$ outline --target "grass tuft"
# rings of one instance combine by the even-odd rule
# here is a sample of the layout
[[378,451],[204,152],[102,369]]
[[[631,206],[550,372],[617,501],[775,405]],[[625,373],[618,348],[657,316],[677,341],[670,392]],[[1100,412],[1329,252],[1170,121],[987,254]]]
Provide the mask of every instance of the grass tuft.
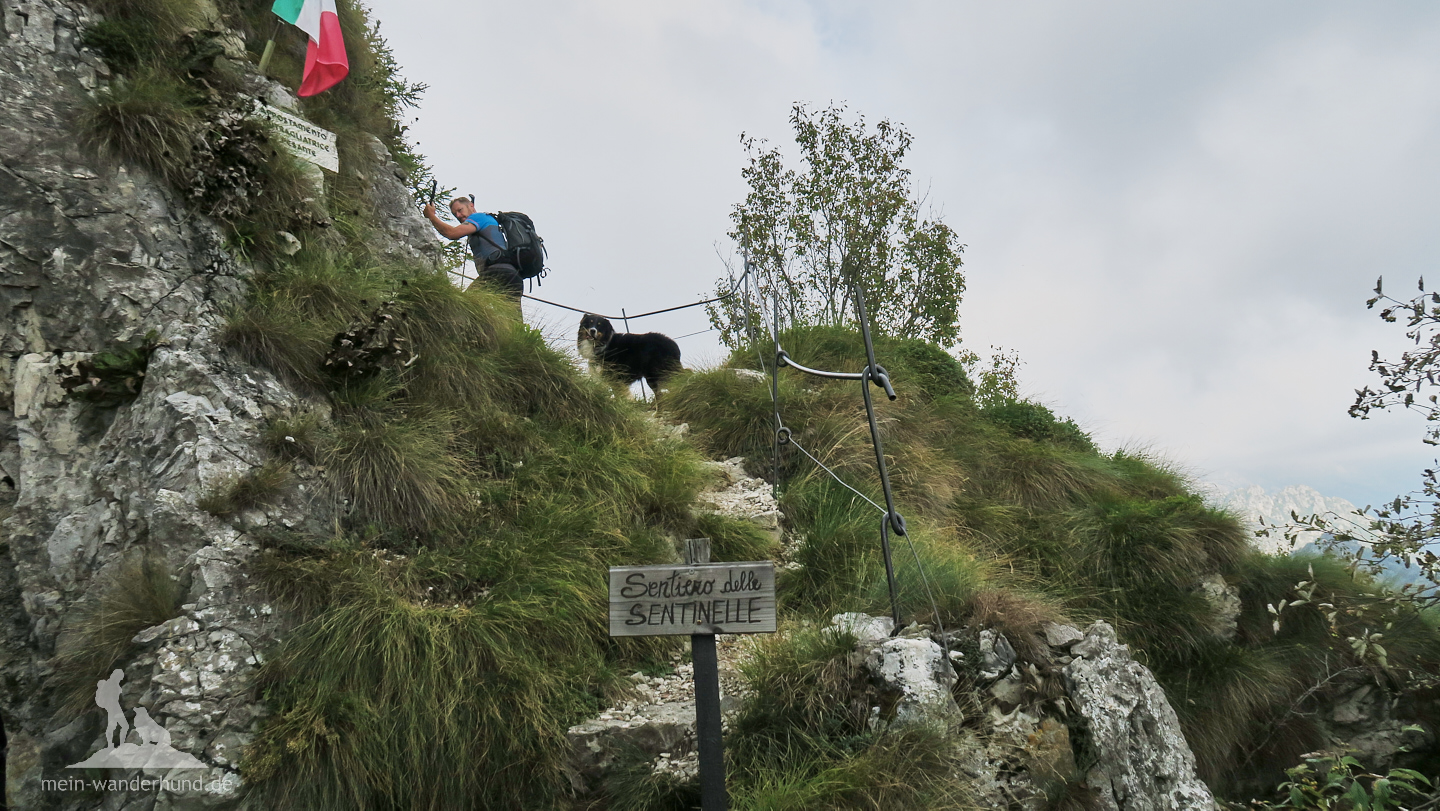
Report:
[[461,508],[468,489],[472,465],[451,450],[450,443],[456,431],[456,416],[450,413],[418,408],[408,409],[386,404],[376,408],[356,407],[343,409],[321,452],[320,460],[352,500],[351,513],[359,520],[415,530],[424,529]]
[[218,517],[228,516],[273,502],[291,481],[293,469],[289,463],[276,460],[271,460],[240,475],[230,477],[221,481],[197,499],[196,507]]
[[126,556],[108,578],[101,582],[99,597],[87,608],[81,610],[65,628],[57,647],[54,679],[63,712],[74,716],[82,712],[93,702],[95,682],[108,676],[113,668],[133,650],[133,636],[141,631],[178,616],[182,593],[179,585],[171,576],[167,564],[160,555],[137,551]]
[[146,68],[119,79],[98,91],[82,113],[79,128],[83,139],[89,146],[124,161],[137,164],[178,187],[185,182],[199,118],[199,105],[194,90],[160,69]]
[[322,416],[314,410],[303,410],[290,416],[273,418],[262,431],[262,441],[270,451],[280,458],[292,461],[301,461],[312,464],[318,461],[322,427]]

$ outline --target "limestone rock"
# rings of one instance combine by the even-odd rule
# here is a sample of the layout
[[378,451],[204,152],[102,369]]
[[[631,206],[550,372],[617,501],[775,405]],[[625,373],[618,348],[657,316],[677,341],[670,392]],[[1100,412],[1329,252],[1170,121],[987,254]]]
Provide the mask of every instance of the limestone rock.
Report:
[[419,214],[419,209],[407,186],[405,177],[382,142],[373,136],[367,136],[371,151],[377,163],[376,168],[369,179],[376,217],[384,231],[380,246],[384,252],[401,254],[417,258],[434,255],[438,245],[432,226]]
[[1082,639],[1084,635],[1077,629],[1072,626],[1059,624],[1051,622],[1047,622],[1041,627],[1047,644],[1052,647],[1063,648],[1068,648]]
[[1211,811],[1215,803],[1208,788],[1195,774],[1195,759],[1181,731],[1178,719],[1150,670],[1132,659],[1126,646],[1119,644],[1113,628],[1101,621],[1088,628],[1083,639],[1070,648],[1075,659],[1062,669],[1072,701],[1088,723],[1088,748],[1097,761],[1087,775],[1087,784],[1096,791],[1100,808],[1116,811]]
[[1195,588],[1211,607],[1213,611],[1213,617],[1210,627],[1213,634],[1224,641],[1233,639],[1238,629],[1238,618],[1243,608],[1238,587],[1227,584],[1220,574],[1211,574],[1202,578]]
[[770,484],[744,472],[744,457],[735,457],[721,462],[708,463],[719,475],[718,486],[700,493],[698,500],[714,512],[744,519],[749,521],[771,536],[778,542],[781,538],[780,511]]
[[[10,808],[215,809],[233,807],[240,796],[239,755],[264,713],[253,687],[262,651],[286,626],[246,573],[257,546],[245,527],[222,522],[194,506],[206,488],[266,461],[261,432],[266,419],[295,411],[304,401],[273,378],[223,351],[218,338],[228,311],[243,302],[251,269],[230,255],[224,233],[148,172],[83,150],[73,130],[76,112],[111,71],[79,42],[91,13],[68,0],[19,0],[0,7],[0,328],[0,506],[5,544],[0,559],[0,702],[8,740],[6,790]],[[117,790],[103,796],[46,792],[40,781],[75,776],[62,770],[101,747],[103,714],[93,706],[78,715],[61,710],[55,684],[56,653],[80,637],[76,610],[106,594],[136,555],[154,556],[175,577],[184,595],[178,614],[136,634],[137,654],[122,662],[121,706],[132,715],[141,707],[170,734],[172,747],[204,762],[207,768],[174,773],[189,785],[160,790]],[[94,353],[134,344],[153,330],[159,337],[139,390],[115,403],[82,402],[66,392],[64,373]],[[298,527],[325,524],[333,513],[326,500],[292,490],[263,512],[265,522]]]
[[838,630],[855,635],[862,646],[890,638],[894,624],[890,617],[878,617],[860,613],[844,613],[833,615],[830,624]]
[[617,758],[627,752],[648,753],[658,758],[661,752],[667,754],[666,760],[677,759],[695,750],[695,705],[693,700],[652,706],[641,721],[612,718],[596,718],[573,727],[566,733],[572,750],[565,772],[574,791],[583,795],[594,791]]
[[865,667],[871,676],[882,688],[896,697],[893,723],[900,725],[939,725],[943,727],[957,727],[963,716],[951,693],[956,676],[941,647],[929,639],[891,638],[873,648],[865,658]]
[[986,681],[992,681],[1000,678],[1009,671],[1015,663],[1017,656],[1015,649],[1002,633],[986,628],[979,633],[979,644],[981,655],[980,677]]

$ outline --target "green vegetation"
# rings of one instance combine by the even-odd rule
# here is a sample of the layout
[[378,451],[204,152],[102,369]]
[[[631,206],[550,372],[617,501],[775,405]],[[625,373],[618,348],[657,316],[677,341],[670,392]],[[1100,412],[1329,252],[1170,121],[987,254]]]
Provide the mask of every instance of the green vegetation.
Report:
[[121,160],[140,165],[175,185],[183,183],[187,176],[200,114],[200,106],[187,86],[165,72],[137,66],[130,75],[116,79],[112,84],[96,94],[94,102],[85,113],[80,129],[87,144],[112,154]]
[[[904,126],[884,119],[869,130],[862,115],[849,122],[843,104],[816,111],[798,102],[789,116],[799,155],[798,168],[786,168],[779,147],[768,147],[762,139],[741,135],[750,162],[741,173],[749,188],[745,201],[733,207],[731,237],[753,264],[753,295],[787,327],[855,325],[853,284],[864,290],[873,326],[886,334],[920,337],[949,348],[959,342],[958,306],[965,288],[961,256],[964,248],[955,232],[939,219],[925,219],[902,162],[912,142]],[[747,308],[754,321],[755,300],[735,296],[706,306],[724,344],[733,348],[746,342]],[[721,280],[719,293],[729,289],[729,280]]]
[[[387,280],[379,268],[363,276],[391,284],[406,313],[402,328],[422,360],[356,385],[331,388],[334,421],[309,430],[315,454],[352,505],[340,536],[275,548],[258,567],[278,598],[305,619],[264,668],[265,693],[276,714],[250,752],[245,769],[265,807],[507,808],[543,806],[559,790],[565,728],[601,706],[622,686],[621,676],[666,643],[610,641],[605,625],[605,568],[611,564],[657,561],[674,555],[671,538],[691,535],[703,526],[742,548],[748,536],[723,522],[693,518],[688,510],[703,479],[695,451],[655,433],[635,406],[578,374],[534,332],[510,320],[502,301],[485,293],[463,293],[431,271],[405,270]],[[313,275],[282,272],[260,278],[251,310],[295,299],[296,283]],[[300,368],[319,369],[326,348],[316,343]],[[309,296],[332,307],[343,298]],[[356,316],[367,306],[357,299],[348,303]],[[284,362],[299,362],[292,346]]]
[[[1102,455],[1079,427],[1037,404],[1000,395],[978,405],[958,363],[916,350],[913,340],[880,338],[876,347],[902,398],[877,402],[895,489],[915,546],[896,538],[895,555],[903,612],[925,623],[938,616],[945,627],[999,626],[1023,653],[1045,620],[1108,620],[1160,679],[1181,718],[1205,779],[1223,794],[1242,785],[1275,785],[1301,755],[1321,745],[1312,719],[1296,706],[1317,683],[1345,667],[1397,679],[1435,673],[1440,653],[1435,617],[1410,606],[1365,597],[1379,588],[1329,558],[1266,557],[1252,550],[1238,522],[1192,495],[1182,477],[1152,460],[1126,452]],[[878,549],[879,513],[794,450],[782,452],[782,503],[793,530],[806,536],[797,571],[785,573],[779,586],[789,616],[822,621],[838,610],[887,613],[887,596]],[[714,457],[748,455],[757,471],[769,469],[769,382],[741,376],[726,368],[687,375],[675,382],[663,406]],[[828,382],[784,371],[780,384],[781,412],[796,441],[873,500],[882,500],[856,382]],[[829,327],[786,331],[781,342],[797,361],[818,368],[854,370],[864,362],[859,336]],[[1233,641],[1215,636],[1213,608],[1196,589],[1201,577],[1216,573],[1241,589],[1244,611]],[[1360,637],[1384,630],[1385,663],[1359,654],[1346,637]],[[734,352],[731,368],[756,368],[756,352],[750,347]],[[937,603],[933,609],[914,565],[918,555]],[[1277,631],[1267,605],[1288,604]]]
[[1255,807],[1274,810],[1285,809],[1362,809],[1369,811],[1421,807],[1432,782],[1422,774],[1410,769],[1396,768],[1383,775],[1371,773],[1355,758],[1347,755],[1318,753],[1285,772],[1290,779],[1279,787],[1281,798],[1277,803],[1257,803]]
[[54,679],[64,712],[77,714],[93,703],[96,681],[105,678],[135,647],[132,639],[138,632],[179,616],[183,591],[173,578],[164,559],[160,555],[137,552],[127,556],[98,586],[98,597],[66,627],[58,646]]
[[[301,105],[307,118],[338,134],[342,171],[319,186],[213,90],[235,87],[235,69],[192,27],[194,7],[182,0],[111,1],[85,38],[123,74],[82,113],[81,126],[93,146],[150,170],[224,227],[231,251],[254,269],[250,293],[221,336],[236,357],[267,368],[312,399],[313,407],[274,419],[262,439],[275,458],[203,499],[219,515],[262,503],[284,491],[293,465],[321,468],[336,521],[324,536],[271,530],[251,572],[296,622],[260,671],[268,716],[241,764],[252,807],[272,809],[552,808],[562,803],[566,728],[623,695],[628,673],[668,661],[674,640],[611,640],[605,631],[605,567],[673,559],[676,538],[710,536],[718,560],[770,557],[774,542],[743,522],[693,512],[705,478],[700,457],[748,456],[754,470],[768,469],[771,440],[769,384],[732,372],[756,366],[753,346],[736,352],[729,367],[677,377],[663,405],[666,416],[690,423],[697,447],[659,432],[637,406],[580,374],[494,294],[456,290],[440,267],[393,258],[377,232],[370,178],[388,151],[419,188],[431,178],[396,119],[424,88],[405,82],[362,6],[339,3],[351,61],[350,79]],[[1360,671],[1391,680],[1435,673],[1440,647],[1434,616],[1413,605],[1375,599],[1376,587],[1327,559],[1269,558],[1252,552],[1234,518],[1205,506],[1177,473],[1134,453],[1101,454],[1079,426],[1016,394],[1013,357],[999,353],[973,384],[962,363],[925,341],[891,337],[877,343],[902,399],[878,404],[897,495],[912,537],[895,541],[904,613],[922,622],[1001,628],[1022,653],[1037,651],[1044,621],[1108,619],[1164,683],[1209,782],[1223,793],[1244,781],[1272,784],[1318,742],[1303,700],[1335,672]],[[816,629],[835,610],[887,610],[877,545],[878,511],[789,448],[781,460],[782,499],[791,530],[806,539],[780,585],[786,633],[759,642],[747,675],[757,696],[735,720],[730,741],[737,809],[939,809],[968,807],[948,743],[928,733],[871,731],[848,638]],[[960,246],[944,224],[921,222],[900,163],[910,137],[885,121],[874,132],[799,107],[794,121],[810,170],[787,173],[775,153],[750,142],[752,199],[736,211],[736,232],[776,281],[792,270],[812,288],[783,306],[786,323],[846,323],[849,302],[834,270],[862,244],[879,252],[859,257],[882,330],[954,344]],[[60,669],[78,695],[128,652],[134,632],[174,616],[179,591],[161,565],[141,558],[65,641]],[[874,500],[880,495],[855,383],[821,382],[786,372],[779,383],[782,412],[797,442]],[[326,371],[334,337],[386,309],[405,360],[381,358],[361,376]],[[611,778],[611,808],[691,808],[695,789],[634,765]],[[832,325],[787,330],[784,346],[807,366],[858,370],[859,337]],[[230,0],[219,11],[256,59],[275,26],[268,0]],[[1195,588],[1210,573],[1240,587],[1244,610],[1232,641],[1214,635],[1214,611]],[[295,29],[280,27],[272,75],[298,85],[305,42]],[[842,231],[785,235],[806,222],[783,213],[833,213]],[[1083,786],[1058,775],[1055,807],[1083,805]],[[874,200],[840,199],[858,177],[876,180]],[[925,299],[885,309],[881,293],[897,285]],[[742,343],[737,312],[728,312],[728,340]],[[790,196],[779,210],[761,200],[766,189]],[[297,236],[303,249],[290,254],[280,231]],[[851,179],[826,186],[825,165]]]

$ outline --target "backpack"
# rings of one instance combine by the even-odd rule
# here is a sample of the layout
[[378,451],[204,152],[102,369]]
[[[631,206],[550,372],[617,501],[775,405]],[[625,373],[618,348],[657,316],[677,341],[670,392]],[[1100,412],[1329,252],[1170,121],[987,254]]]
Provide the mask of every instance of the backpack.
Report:
[[[547,270],[544,266],[546,255],[543,240],[536,232],[532,221],[527,215],[517,212],[498,212],[492,215],[496,220],[504,236],[507,247],[501,257],[495,261],[504,262],[515,266],[521,279],[539,279],[546,275]],[[483,240],[490,242],[488,238],[480,235]]]

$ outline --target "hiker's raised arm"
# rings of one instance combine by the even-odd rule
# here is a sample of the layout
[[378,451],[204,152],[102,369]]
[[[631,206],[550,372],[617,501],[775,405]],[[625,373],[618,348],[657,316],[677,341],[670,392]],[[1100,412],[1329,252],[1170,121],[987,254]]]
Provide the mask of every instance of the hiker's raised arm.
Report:
[[432,224],[440,235],[451,240],[457,240],[476,232],[477,228],[473,223],[463,222],[454,225],[444,222],[438,215],[434,206],[427,203],[422,213]]

